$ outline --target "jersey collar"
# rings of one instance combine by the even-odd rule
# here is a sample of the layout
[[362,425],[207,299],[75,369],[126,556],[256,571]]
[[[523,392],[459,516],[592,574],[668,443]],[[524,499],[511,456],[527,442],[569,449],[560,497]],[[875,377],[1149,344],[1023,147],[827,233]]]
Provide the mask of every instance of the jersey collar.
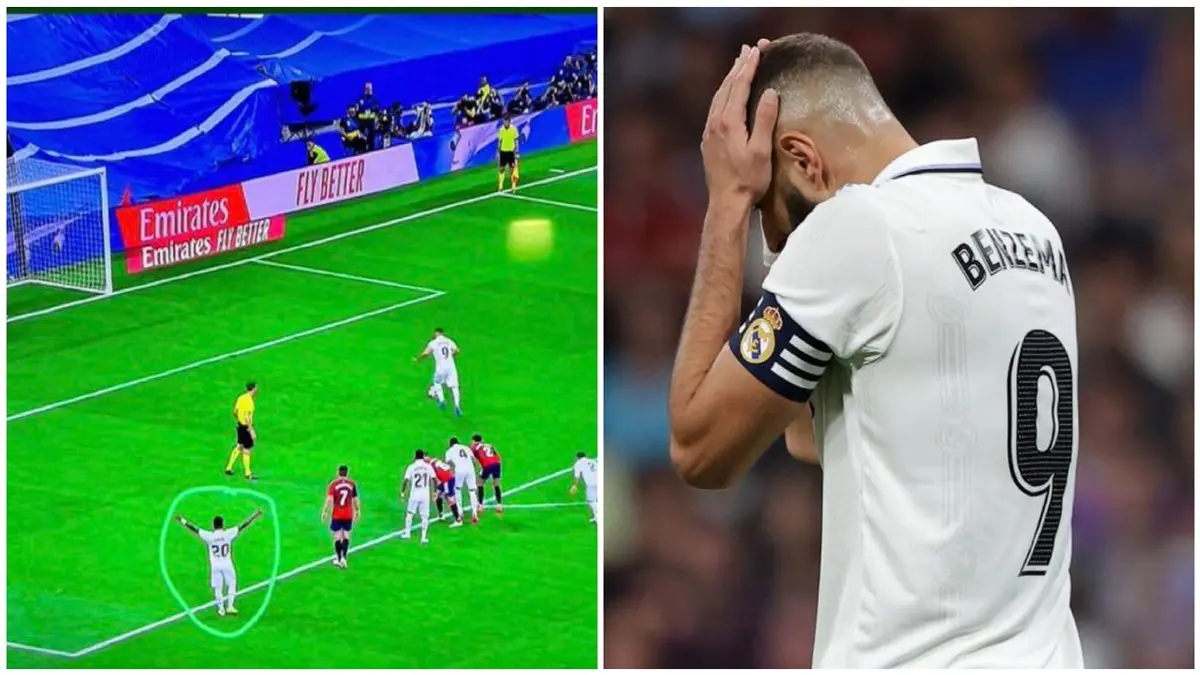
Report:
[[875,179],[872,184],[877,186],[889,181],[908,176],[933,173],[953,173],[982,175],[982,169],[977,142],[973,137],[968,139],[936,141],[922,145],[905,153],[891,162]]

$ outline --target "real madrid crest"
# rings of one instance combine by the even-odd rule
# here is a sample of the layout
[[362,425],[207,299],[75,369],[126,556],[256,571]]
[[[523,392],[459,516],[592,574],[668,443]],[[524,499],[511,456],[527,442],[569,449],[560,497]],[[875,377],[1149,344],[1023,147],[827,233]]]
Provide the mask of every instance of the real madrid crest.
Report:
[[757,364],[764,362],[772,356],[775,345],[775,329],[764,311],[764,316],[752,321],[743,334],[740,343],[740,350],[742,358],[748,363]]
[[776,332],[782,328],[782,318],[778,308],[771,306],[765,309],[763,313],[763,317],[769,324]]

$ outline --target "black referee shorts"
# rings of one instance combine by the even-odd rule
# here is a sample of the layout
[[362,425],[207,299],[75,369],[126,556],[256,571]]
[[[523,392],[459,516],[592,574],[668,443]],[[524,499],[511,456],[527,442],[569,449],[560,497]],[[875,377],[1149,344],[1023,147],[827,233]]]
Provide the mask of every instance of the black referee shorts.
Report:
[[502,168],[506,168],[514,166],[516,162],[516,155],[515,151],[500,151],[499,156],[499,166]]
[[254,445],[254,439],[248,426],[239,423],[237,426],[237,445],[246,450],[252,449]]

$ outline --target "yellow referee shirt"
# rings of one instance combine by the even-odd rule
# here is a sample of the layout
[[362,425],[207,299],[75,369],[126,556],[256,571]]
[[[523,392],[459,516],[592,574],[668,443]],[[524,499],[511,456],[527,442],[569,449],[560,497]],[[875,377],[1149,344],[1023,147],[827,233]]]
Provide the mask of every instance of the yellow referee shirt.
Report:
[[255,409],[255,403],[254,398],[250,392],[246,392],[237,397],[235,404],[235,415],[238,423],[247,427],[251,425],[253,421],[253,416]]
[[498,135],[500,152],[514,152],[516,149],[518,134],[517,128],[512,125],[507,127],[501,126]]

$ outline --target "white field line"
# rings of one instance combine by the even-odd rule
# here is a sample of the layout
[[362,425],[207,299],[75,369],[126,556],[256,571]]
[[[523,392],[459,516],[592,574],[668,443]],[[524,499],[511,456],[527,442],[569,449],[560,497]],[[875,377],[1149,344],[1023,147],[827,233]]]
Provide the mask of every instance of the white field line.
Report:
[[575,502],[540,503],[526,504],[514,504],[505,506],[505,510],[518,509],[532,509],[536,510],[584,506],[588,504],[584,501],[579,501]]
[[6,641],[7,648],[66,658],[74,658],[74,653],[19,643],[20,642]]
[[425,287],[406,284],[385,280],[360,276],[304,266],[288,264],[267,260],[257,260],[256,264],[316,275],[326,276],[341,279],[426,293],[427,294],[439,294],[444,292],[442,291]]
[[[598,207],[594,206],[571,203],[541,198],[533,197],[519,193],[504,193],[507,198],[520,200],[558,207],[590,212],[594,213],[598,211]],[[532,187],[533,183],[525,188]]]
[[[497,191],[484,194],[371,225],[347,231],[312,241],[276,250],[263,254],[156,280],[151,282],[119,289],[108,295],[95,295],[59,305],[6,318],[8,324],[65,310],[74,307],[187,279],[268,259],[286,253],[320,246],[354,236],[404,223],[457,208],[486,201],[499,196]],[[593,166],[554,176],[527,184],[525,188],[549,184],[596,171],[597,167]]]
[[437,291],[420,297],[393,304],[305,330],[293,333],[248,347],[204,359],[115,385],[45,405],[8,416],[5,421],[10,423],[76,403],[88,400],[188,371],[228,359],[263,350],[306,337],[324,332],[363,320],[441,297],[445,292]]
[[[8,647],[62,656],[68,658],[79,658],[180,620],[188,616],[188,612],[182,611],[173,615],[141,627],[91,645],[75,652],[65,652],[9,642]],[[350,552],[359,552],[376,546],[419,527],[419,523],[412,526],[391,532],[351,547]],[[330,563],[331,555],[326,555],[281,574],[275,579],[279,582]],[[516,494],[533,487],[571,473],[574,469],[566,468],[505,491],[507,495]],[[268,579],[258,582],[238,591],[239,598],[267,587],[272,582]],[[190,608],[191,613],[215,607],[215,600]],[[493,503],[495,499],[487,498],[485,505]],[[518,505],[509,505],[505,508],[512,508]]]

